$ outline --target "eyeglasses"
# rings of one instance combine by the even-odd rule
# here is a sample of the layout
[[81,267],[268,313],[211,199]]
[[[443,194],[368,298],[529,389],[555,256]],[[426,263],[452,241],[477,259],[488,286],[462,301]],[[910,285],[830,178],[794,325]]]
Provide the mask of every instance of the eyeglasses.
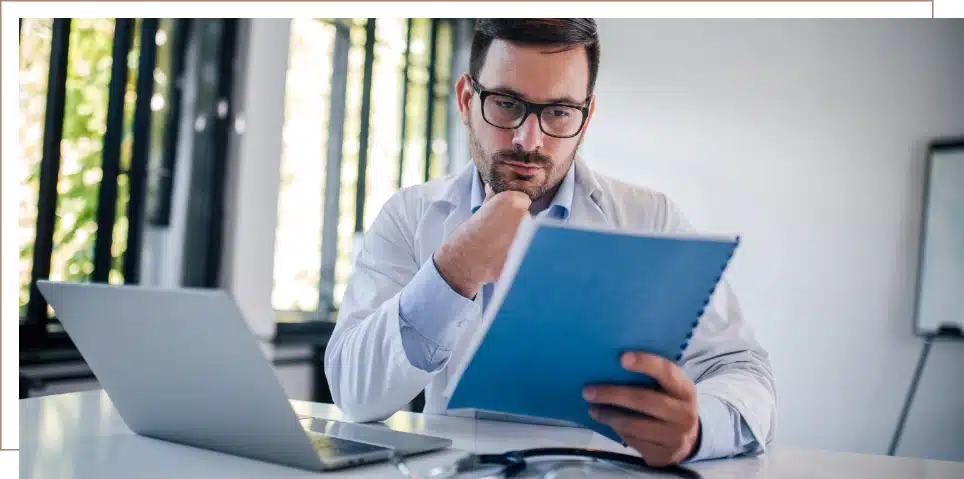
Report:
[[583,106],[575,106],[557,103],[544,104],[529,102],[508,94],[483,89],[476,79],[471,78],[473,89],[479,95],[483,117],[487,123],[501,129],[515,129],[520,127],[532,113],[537,115],[541,130],[547,135],[558,138],[570,138],[575,136],[582,130],[589,112],[588,104],[589,100]]

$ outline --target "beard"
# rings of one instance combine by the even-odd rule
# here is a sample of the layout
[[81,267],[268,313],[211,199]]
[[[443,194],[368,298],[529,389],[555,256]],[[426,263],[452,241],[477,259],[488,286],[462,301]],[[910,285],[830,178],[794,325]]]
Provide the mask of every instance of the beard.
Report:
[[[556,177],[555,172],[558,165],[550,157],[534,151],[528,152],[515,149],[503,149],[487,154],[470,126],[469,135],[473,159],[482,179],[496,194],[509,190],[523,192],[534,202],[542,198],[557,186],[561,179]],[[533,175],[522,174],[512,170],[500,167],[503,161],[508,161],[540,167],[541,171],[541,179],[538,173]],[[578,147],[574,149],[565,163],[566,171],[574,158]]]

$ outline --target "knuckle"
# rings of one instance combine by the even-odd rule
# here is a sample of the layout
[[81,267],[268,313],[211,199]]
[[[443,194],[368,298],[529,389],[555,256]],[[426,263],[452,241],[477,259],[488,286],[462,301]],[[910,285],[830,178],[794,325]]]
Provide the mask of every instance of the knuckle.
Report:
[[637,401],[633,394],[623,389],[617,389],[610,392],[610,398],[613,402],[626,407],[633,407],[637,405]]
[[635,391],[628,395],[626,401],[626,405],[636,411],[643,412],[649,411],[654,408],[658,408],[655,398],[646,394],[646,391]]
[[607,386],[597,386],[595,389],[595,400],[606,400],[610,399],[612,395],[612,391],[611,387]]
[[645,389],[640,389],[637,393],[637,400],[642,403],[658,405],[665,407],[668,399],[666,395],[653,390]]
[[661,371],[664,377],[671,380],[677,380],[678,378],[676,374],[676,366],[671,362],[667,360],[661,358]]
[[698,420],[695,414],[688,410],[683,412],[680,425],[686,429],[691,429],[695,425]]
[[501,192],[493,195],[487,202],[489,204],[496,205],[500,205],[508,201],[508,197],[507,192]]
[[500,209],[508,209],[518,211],[520,212],[528,209],[529,205],[531,202],[526,194],[522,192],[511,190],[507,190],[494,195],[490,201],[492,204]]
[[620,393],[618,389],[611,386],[605,386],[600,388],[599,395],[607,399],[614,399],[620,396]]
[[685,418],[689,426],[695,425],[699,420],[699,415],[697,411],[693,408],[687,408],[685,414]]
[[485,204],[490,205],[493,207],[497,207],[506,201],[504,193],[497,193],[490,198]]
[[528,195],[522,192],[516,191],[510,191],[509,201],[511,205],[517,208],[528,208],[530,201]]
[[673,407],[676,417],[686,425],[689,425],[695,421],[698,417],[698,413],[693,405],[683,402],[677,402],[671,406]]

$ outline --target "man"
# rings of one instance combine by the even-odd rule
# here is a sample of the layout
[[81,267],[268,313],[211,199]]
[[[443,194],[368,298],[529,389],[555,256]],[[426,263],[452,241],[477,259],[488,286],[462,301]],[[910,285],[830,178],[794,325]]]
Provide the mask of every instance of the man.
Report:
[[[335,403],[354,421],[382,420],[404,407],[422,390],[426,391],[426,413],[444,413],[443,390],[466,357],[465,346],[475,333],[516,230],[525,215],[547,215],[573,222],[658,231],[682,231],[689,228],[674,204],[663,195],[593,173],[576,153],[587,132],[595,105],[594,89],[600,51],[595,22],[590,19],[481,19],[476,24],[468,73],[458,78],[455,91],[462,122],[470,133],[472,164],[453,175],[399,191],[385,205],[363,240],[325,358],[325,369]],[[754,338],[725,280],[719,287],[679,365],[651,355],[628,353],[622,359],[623,368],[656,378],[662,385],[660,391],[613,386],[584,391],[588,409],[600,404],[621,405],[646,416],[593,412],[595,419],[609,425],[651,465],[666,465],[695,460],[761,453],[771,443],[775,418],[774,386],[767,353]]]

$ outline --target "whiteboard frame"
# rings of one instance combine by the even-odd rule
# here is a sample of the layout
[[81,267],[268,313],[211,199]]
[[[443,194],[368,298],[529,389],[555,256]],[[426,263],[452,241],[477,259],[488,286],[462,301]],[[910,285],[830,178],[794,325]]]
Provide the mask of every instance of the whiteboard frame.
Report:
[[938,153],[953,151],[964,151],[964,136],[952,137],[936,138],[928,144],[924,167],[923,188],[922,194],[923,198],[920,219],[920,228],[918,238],[918,253],[912,330],[914,336],[932,339],[938,338],[943,339],[964,340],[963,331],[922,330],[920,320],[921,302],[926,243],[928,231],[928,218],[930,209],[931,191],[931,181],[934,159]]

